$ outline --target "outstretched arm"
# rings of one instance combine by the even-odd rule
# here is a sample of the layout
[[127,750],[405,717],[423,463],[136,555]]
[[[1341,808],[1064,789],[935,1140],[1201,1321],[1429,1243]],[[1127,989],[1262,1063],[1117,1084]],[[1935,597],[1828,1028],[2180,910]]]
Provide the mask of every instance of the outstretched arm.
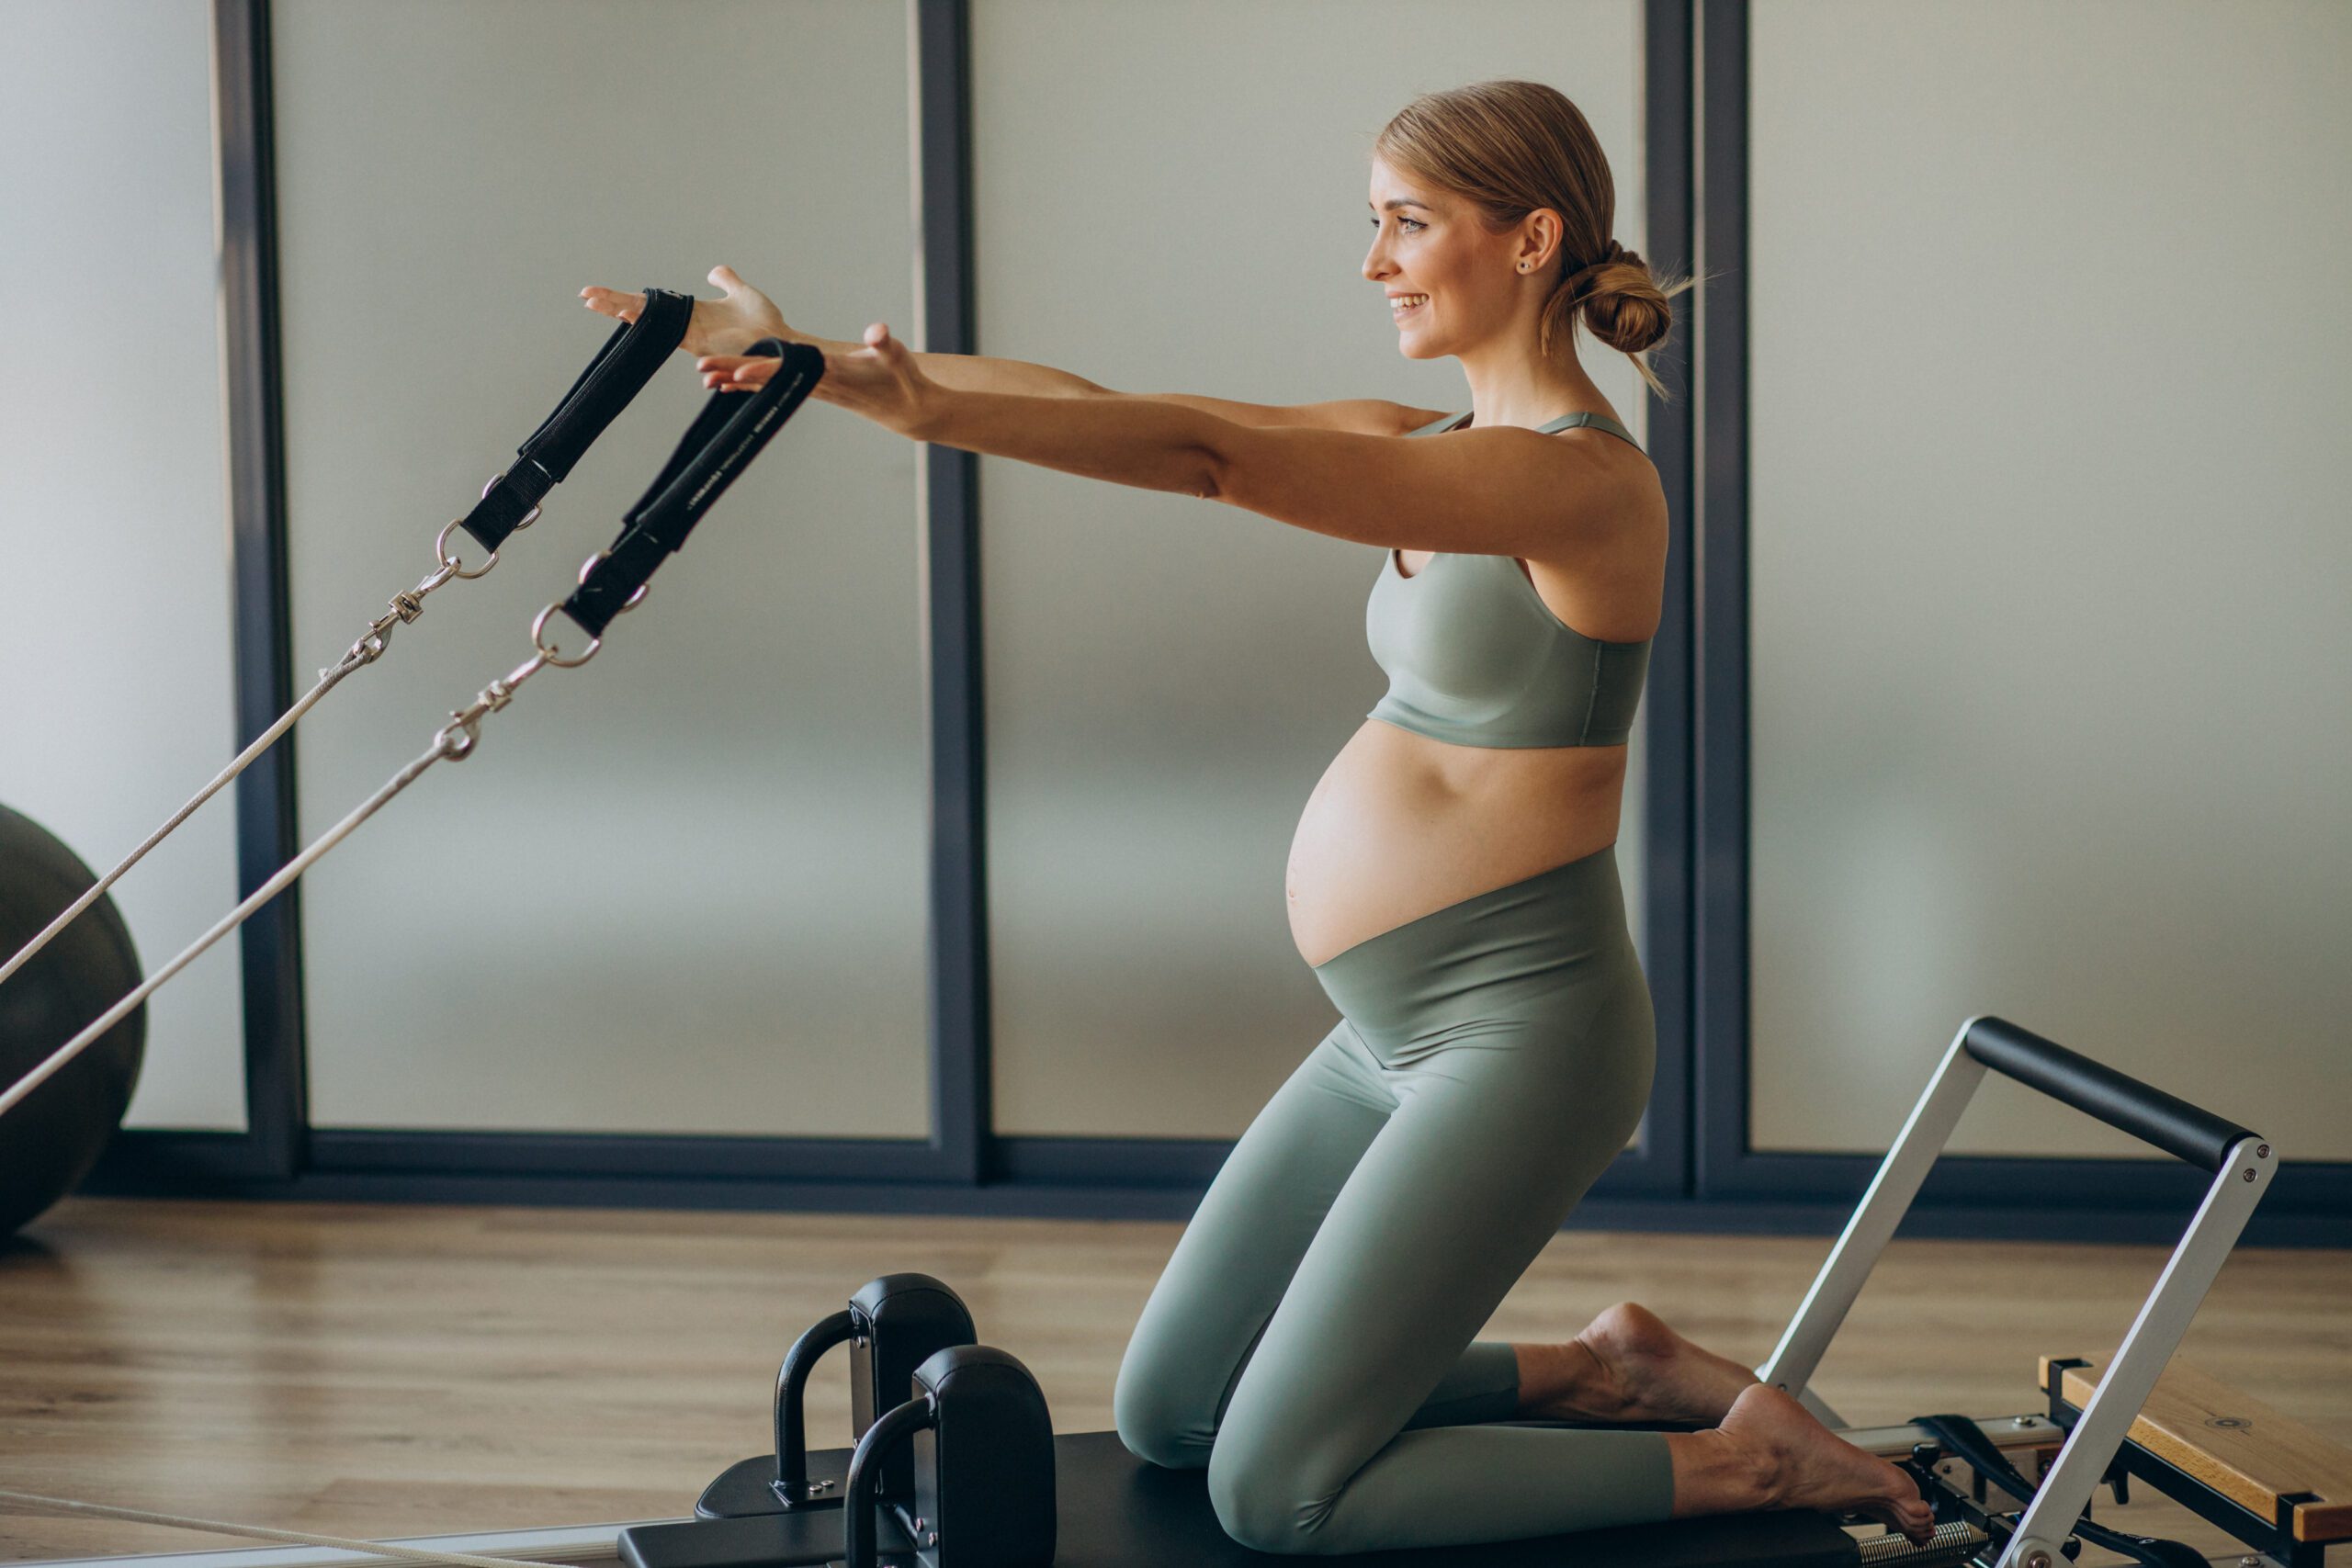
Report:
[[[738,356],[752,344],[768,335],[811,345],[831,354],[849,354],[861,346],[858,343],[823,338],[790,327],[771,300],[726,265],[712,268],[707,280],[723,291],[719,300],[696,300],[681,349],[698,356]],[[962,355],[924,353],[911,355],[924,375],[940,385],[965,390],[1007,392],[1033,396],[1063,397],[1112,394],[1086,378],[1051,367],[1015,360]],[[579,294],[586,308],[616,320],[634,321],[644,307],[645,295],[591,286]],[[744,390],[757,382],[741,382]]]
[[[1240,433],[1242,427],[1167,400],[1119,397],[1056,397],[956,389],[927,376],[919,359],[878,322],[867,328],[864,346],[847,345],[848,353],[824,347],[824,372],[810,394],[916,441],[1016,458],[1088,478],[1204,497],[1215,493],[1215,432]],[[765,384],[781,362],[773,358],[718,355],[698,360],[707,386],[747,387]]]
[[[914,440],[1022,460],[1089,478],[1225,502],[1298,527],[1353,541],[1419,549],[1566,560],[1637,515],[1627,503],[1639,481],[1634,461],[1599,446],[1566,443],[1529,430],[1502,427],[1464,430],[1420,441],[1322,429],[1252,429],[1167,400],[1120,397],[1060,399],[954,389],[926,377],[912,355],[879,321],[866,329],[865,346],[843,355],[829,351],[815,395]],[[777,361],[707,357],[698,363],[708,385],[768,378]]]
[[[1272,405],[1183,393],[1131,393],[1115,391],[1075,374],[1039,364],[976,355],[910,352],[915,368],[930,382],[948,389],[1035,397],[1125,399],[1173,403],[1247,428],[1300,427],[1378,435],[1402,434],[1441,417],[1442,411],[1410,408],[1379,398],[1343,400],[1293,405]],[[743,357],[742,351],[762,337],[774,336],[814,346],[832,356],[854,353],[862,344],[803,333],[786,324],[774,302],[723,265],[707,276],[725,296],[719,300],[697,300],[682,347],[705,360],[706,384],[717,389],[751,390],[774,370],[774,361]],[[644,295],[592,287],[580,291],[587,308],[617,319],[633,321],[643,307]]]

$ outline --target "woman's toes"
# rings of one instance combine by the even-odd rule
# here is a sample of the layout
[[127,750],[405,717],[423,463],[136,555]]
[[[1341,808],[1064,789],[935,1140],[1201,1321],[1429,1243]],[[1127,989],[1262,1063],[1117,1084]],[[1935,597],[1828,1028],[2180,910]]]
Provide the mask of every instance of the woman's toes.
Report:
[[1770,1457],[1776,1506],[1866,1517],[1894,1527],[1914,1541],[1924,1540],[1932,1531],[1932,1515],[1910,1476],[1894,1464],[1844,1441],[1830,1432],[1787,1393],[1758,1383],[1742,1393],[1724,1419],[1722,1430]]

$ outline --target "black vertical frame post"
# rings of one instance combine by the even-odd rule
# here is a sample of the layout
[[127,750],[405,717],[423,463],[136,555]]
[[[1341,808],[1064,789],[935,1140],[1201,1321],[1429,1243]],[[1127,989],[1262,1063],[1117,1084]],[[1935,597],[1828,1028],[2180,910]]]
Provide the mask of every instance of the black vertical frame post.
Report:
[[[235,725],[241,749],[274,722],[292,701],[277,255],[268,0],[214,0],[212,49],[220,265],[220,314],[232,559]],[[249,1152],[256,1174],[291,1178],[304,1159],[307,1122],[298,884],[258,910],[240,930]],[[240,896],[247,897],[299,851],[293,736],[289,734],[234,783]]]
[[1693,1057],[1702,1111],[1694,1175],[1697,1194],[1711,1195],[1718,1175],[1739,1161],[1747,1142],[1748,954],[1747,227],[1747,11],[1745,0],[1701,0],[1698,7],[1696,140],[1697,254],[1702,286],[1697,338],[1696,568],[1694,819]]
[[[1669,533],[1668,571],[1660,623],[1652,645],[1645,714],[1644,949],[1657,1025],[1657,1071],[1644,1148],[1653,1169],[1649,1190],[1680,1194],[1692,1180],[1691,830],[1693,412],[1690,400],[1694,292],[1677,299],[1671,333],[1649,358],[1669,396],[1647,398],[1645,437],[1668,502]],[[1695,261],[1691,120],[1693,81],[1691,0],[1647,0],[1644,13],[1645,246],[1655,270],[1691,269]]]
[[[932,1055],[933,1148],[939,1179],[974,1183],[985,1179],[992,1100],[989,1064],[989,998],[985,894],[984,731],[977,456],[935,445],[923,451],[931,814],[928,987]],[[967,0],[912,0],[913,90],[916,101],[921,351],[975,353],[971,210],[969,13]]]

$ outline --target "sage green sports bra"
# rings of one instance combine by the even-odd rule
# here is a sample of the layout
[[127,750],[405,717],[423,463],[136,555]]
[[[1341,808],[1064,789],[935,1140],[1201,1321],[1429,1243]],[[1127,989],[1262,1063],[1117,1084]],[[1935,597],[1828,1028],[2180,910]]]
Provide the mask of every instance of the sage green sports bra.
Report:
[[[1557,620],[1513,557],[1436,553],[1413,578],[1405,578],[1393,549],[1387,553],[1367,604],[1367,638],[1373,656],[1390,680],[1388,691],[1367,716],[1451,743],[1488,748],[1612,746],[1626,743],[1645,676],[1651,642],[1606,642],[1585,637]],[[1578,412],[1539,427],[1539,434],[1587,424],[1633,443],[1631,433],[1605,415]],[[1469,422],[1467,412],[1408,433],[1412,435],[1449,432]]]

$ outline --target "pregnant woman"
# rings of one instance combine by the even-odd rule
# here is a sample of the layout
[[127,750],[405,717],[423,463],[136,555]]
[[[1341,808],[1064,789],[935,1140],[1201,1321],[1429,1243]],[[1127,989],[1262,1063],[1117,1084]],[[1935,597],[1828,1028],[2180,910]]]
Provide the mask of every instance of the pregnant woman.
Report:
[[[1835,1438],[1798,1404],[1629,1303],[1612,1306],[1566,1345],[1513,1345],[1472,1337],[1638,1124],[1653,1077],[1652,1009],[1625,921],[1614,854],[1629,735],[1662,602],[1668,524],[1657,474],[1577,359],[1577,328],[1633,356],[1667,336],[1669,292],[1614,239],[1611,172],[1581,112],[1552,87],[1501,80],[1420,97],[1383,129],[1371,157],[1371,245],[1362,274],[1385,292],[1405,356],[1461,362],[1471,410],[1459,415],[1366,399],[1278,408],[1193,396],[1119,394],[1060,371],[1016,361],[910,352],[877,322],[858,345],[804,336],[729,269],[711,274],[727,298],[697,305],[687,342],[712,387],[757,386],[776,362],[737,355],[763,334],[814,343],[827,357],[816,395],[914,439],[1222,502],[1384,551],[1367,631],[1390,688],[1318,781],[1295,833],[1286,879],[1292,936],[1340,1016],[1238,1141],[1141,1314],[1116,1381],[1116,1426],[1133,1452],[1161,1466],[1203,1467],[1218,1517],[1236,1540],[1266,1552],[1324,1554],[1512,1539],[1697,1514],[1789,1506],[1871,1514],[1924,1540],[1928,1511],[1900,1470]],[[1692,1433],[1499,1426],[1516,1416],[1701,1423]],[[641,297],[587,288],[591,308],[628,318]]]

